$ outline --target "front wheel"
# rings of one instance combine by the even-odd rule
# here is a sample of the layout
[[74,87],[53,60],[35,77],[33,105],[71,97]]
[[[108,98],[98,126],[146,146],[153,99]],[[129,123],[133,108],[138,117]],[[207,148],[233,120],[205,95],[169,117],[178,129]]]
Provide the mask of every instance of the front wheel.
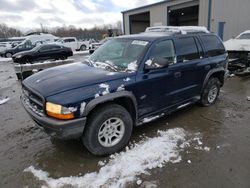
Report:
[[90,117],[83,135],[82,139],[85,146],[92,154],[99,155],[108,155],[116,152],[120,150],[127,144],[130,139],[133,127],[133,122],[131,117],[127,110],[121,106],[116,104],[110,104],[103,106],[96,110]]
[[201,100],[200,102],[202,106],[209,106],[215,103],[219,95],[220,89],[221,84],[218,78],[214,77],[212,78],[210,78],[203,90],[201,96]]

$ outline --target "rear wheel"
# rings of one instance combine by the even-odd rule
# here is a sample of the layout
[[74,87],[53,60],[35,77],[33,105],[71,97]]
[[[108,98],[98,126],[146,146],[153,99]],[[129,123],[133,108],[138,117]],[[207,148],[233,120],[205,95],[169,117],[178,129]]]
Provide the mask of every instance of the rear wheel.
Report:
[[128,142],[131,136],[132,131],[133,127],[133,122],[131,117],[127,110],[121,106],[116,104],[109,104],[104,106],[103,106],[96,110],[90,117],[83,135],[82,139],[85,146],[92,154],[99,155],[106,155],[114,153],[122,149]]
[[219,95],[220,90],[220,86],[221,84],[218,78],[214,77],[213,77],[211,78],[210,78],[203,90],[201,96],[201,101],[200,101],[202,106],[209,106],[215,103]]
[[87,49],[85,45],[82,45],[80,48],[81,51],[85,51]]
[[5,54],[5,57],[10,58],[12,57],[12,53],[9,52]]

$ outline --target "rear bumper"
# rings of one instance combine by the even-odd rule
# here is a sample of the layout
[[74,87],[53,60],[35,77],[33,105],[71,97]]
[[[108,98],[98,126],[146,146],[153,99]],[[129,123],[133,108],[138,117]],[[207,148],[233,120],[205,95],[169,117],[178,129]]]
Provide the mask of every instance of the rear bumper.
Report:
[[45,116],[47,115],[41,116],[39,115],[35,112],[27,105],[25,103],[21,95],[21,100],[22,104],[27,112],[30,116],[35,122],[39,128],[43,129],[46,133],[53,137],[55,137],[61,139],[69,139],[78,138],[82,136],[86,122],[86,117],[72,120],[59,120],[52,118]]

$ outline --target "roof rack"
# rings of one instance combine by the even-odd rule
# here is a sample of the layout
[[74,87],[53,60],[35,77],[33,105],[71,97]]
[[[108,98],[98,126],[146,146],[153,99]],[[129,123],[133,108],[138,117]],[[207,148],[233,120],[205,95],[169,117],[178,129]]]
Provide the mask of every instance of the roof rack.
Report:
[[210,33],[207,29],[206,27],[198,26],[157,26],[155,27],[150,27],[146,28],[145,32],[147,33],[152,32],[170,32],[183,34],[192,33]]

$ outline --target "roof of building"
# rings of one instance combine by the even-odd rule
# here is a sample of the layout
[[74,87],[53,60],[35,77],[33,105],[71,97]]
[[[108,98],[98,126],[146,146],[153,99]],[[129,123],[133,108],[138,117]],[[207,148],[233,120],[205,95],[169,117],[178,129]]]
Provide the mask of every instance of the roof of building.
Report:
[[147,8],[153,6],[160,5],[166,3],[170,1],[174,1],[172,0],[163,0],[165,1],[161,1],[156,3],[143,6],[132,9],[126,10],[121,12],[124,13],[122,14],[132,11],[139,10],[145,8]]

